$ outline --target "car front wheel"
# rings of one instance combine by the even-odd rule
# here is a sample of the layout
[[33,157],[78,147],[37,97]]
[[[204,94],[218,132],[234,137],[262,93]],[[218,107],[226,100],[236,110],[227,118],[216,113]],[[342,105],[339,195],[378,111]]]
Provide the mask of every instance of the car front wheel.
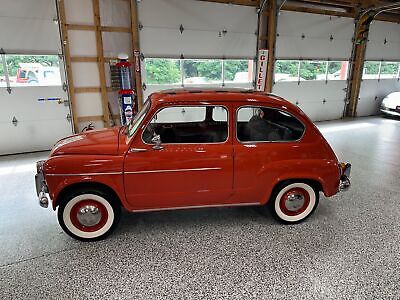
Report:
[[91,241],[103,239],[112,232],[118,223],[121,209],[118,203],[108,195],[99,190],[93,189],[84,189],[69,194],[64,197],[61,202],[58,209],[58,220],[60,225],[67,234],[76,239],[86,241]]
[[271,198],[271,205],[270,207],[274,216],[280,221],[284,223],[297,223],[303,221],[313,213],[317,206],[319,201],[319,194],[317,190],[308,184],[303,182],[294,182],[283,184],[277,188]]

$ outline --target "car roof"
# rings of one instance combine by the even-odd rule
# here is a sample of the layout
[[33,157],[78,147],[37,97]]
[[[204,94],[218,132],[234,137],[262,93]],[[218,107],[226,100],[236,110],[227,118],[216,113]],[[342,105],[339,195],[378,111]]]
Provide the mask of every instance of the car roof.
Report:
[[[152,101],[159,102],[179,103],[180,102],[197,102],[203,100],[210,102],[230,101],[250,102],[248,103],[260,102],[264,102],[276,104],[283,104],[290,103],[283,98],[274,94],[258,91],[252,89],[236,88],[180,88],[176,89],[168,89],[157,92],[150,95]],[[198,97],[193,97],[194,94],[201,95],[201,99]]]

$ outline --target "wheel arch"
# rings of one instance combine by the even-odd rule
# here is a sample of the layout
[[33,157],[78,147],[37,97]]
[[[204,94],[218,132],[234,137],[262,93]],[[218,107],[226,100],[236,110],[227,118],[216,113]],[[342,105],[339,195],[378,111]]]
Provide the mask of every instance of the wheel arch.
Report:
[[111,195],[114,200],[115,201],[121,206],[123,206],[120,198],[116,192],[110,187],[107,185],[103,183],[91,181],[89,182],[81,182],[73,183],[64,187],[58,194],[56,199],[52,203],[54,211],[56,208],[60,203],[61,199],[62,199],[69,193],[73,191],[78,189],[89,188],[97,189],[102,191],[107,194]]
[[313,188],[318,192],[324,192],[323,185],[318,179],[312,178],[313,179],[307,178],[294,178],[290,179],[283,179],[276,182],[273,187],[269,196],[270,197],[266,197],[266,202],[264,203],[269,203],[271,199],[280,188],[284,185],[290,184],[292,183],[299,182],[304,183],[309,185]]

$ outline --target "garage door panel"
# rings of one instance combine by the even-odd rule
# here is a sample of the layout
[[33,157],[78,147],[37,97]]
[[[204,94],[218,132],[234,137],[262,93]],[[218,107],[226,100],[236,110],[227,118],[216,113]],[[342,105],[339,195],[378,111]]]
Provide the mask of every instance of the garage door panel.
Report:
[[347,60],[351,54],[352,40],[354,28],[354,21],[350,18],[343,18],[313,14],[307,14],[296,12],[283,12],[279,14],[277,31],[278,35],[276,43],[277,45],[276,57],[279,58],[308,59],[328,59]]
[[273,92],[283,97],[292,103],[297,104],[313,121],[330,120],[342,118],[344,107],[344,105],[346,81],[328,81],[327,83],[324,81],[304,81],[299,84],[296,82],[277,82],[273,88]]
[[400,24],[379,21],[375,21],[371,23],[369,35],[368,37],[369,41],[367,45],[366,54],[366,60],[384,60],[388,61],[395,60],[395,61],[400,60]]
[[[250,58],[255,57],[256,42],[257,16],[254,8],[216,3],[208,3],[191,0],[187,1],[175,0],[168,1],[164,0],[151,0],[139,2],[139,18],[143,28],[140,33],[141,50],[146,57],[178,57],[182,54],[187,58],[201,57]],[[182,32],[179,31],[182,24]]]
[[182,35],[178,30],[166,29],[144,28],[140,33],[141,49],[146,57],[175,57],[184,54],[185,58],[196,58],[200,57],[205,58],[209,57],[250,58],[254,57],[255,51],[255,46],[249,52],[249,45],[255,45],[256,41],[256,36],[252,35],[237,33],[231,33],[223,38],[219,37],[218,32],[196,31],[186,30]]
[[[72,130],[71,123],[66,119],[69,112],[69,107],[65,105],[63,101],[58,102],[57,98],[63,100],[67,99],[67,96],[60,86],[46,87],[23,87],[13,88],[11,94],[6,93],[4,89],[0,89],[0,105],[8,108],[0,110],[0,132],[2,141],[11,141],[8,143],[1,143],[0,150],[0,155],[5,154],[32,151],[45,150],[49,149],[61,138],[71,134]],[[14,116],[18,122],[15,126],[12,122]],[[55,98],[55,100],[46,100],[49,99]]]
[[226,29],[229,31],[249,33],[254,34],[257,24],[257,16],[255,8],[242,6],[214,3],[208,3],[199,1],[187,0],[148,0],[138,3],[139,13],[139,18],[144,27],[163,28],[173,28],[178,31],[181,23],[187,29],[207,30]]

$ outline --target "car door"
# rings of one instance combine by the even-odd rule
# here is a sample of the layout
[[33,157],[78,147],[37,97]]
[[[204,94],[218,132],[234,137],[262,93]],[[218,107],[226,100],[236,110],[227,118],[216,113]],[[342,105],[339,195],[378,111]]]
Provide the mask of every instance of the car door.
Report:
[[[266,201],[273,187],[274,182],[276,182],[283,171],[288,172],[295,171],[297,167],[299,158],[305,158],[308,154],[299,152],[300,146],[299,140],[301,139],[305,131],[304,125],[296,118],[290,114],[278,108],[263,106],[240,105],[236,108],[235,125],[236,137],[234,143],[234,184],[235,190],[231,201],[240,202],[248,201],[262,203]],[[313,145],[309,145],[307,149],[310,153]]]
[[[127,201],[132,210],[140,210],[163,209],[196,206],[207,206],[228,204],[232,193],[233,171],[233,158],[232,139],[229,126],[229,111],[227,105],[201,105],[186,104],[160,107],[147,124],[142,127],[134,139],[126,156],[124,166],[124,182]],[[161,142],[160,149],[155,148],[153,137],[160,135]]]

